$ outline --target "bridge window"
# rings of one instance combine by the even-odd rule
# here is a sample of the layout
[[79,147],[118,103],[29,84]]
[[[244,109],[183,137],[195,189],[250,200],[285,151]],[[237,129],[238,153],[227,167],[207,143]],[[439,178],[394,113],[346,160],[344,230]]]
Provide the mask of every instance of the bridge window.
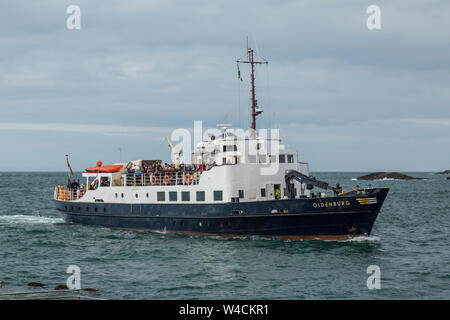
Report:
[[240,198],[244,198],[244,190],[240,190],[238,191],[239,197]]
[[267,189],[263,188],[261,190],[261,197],[266,197],[266,190]]
[[287,162],[289,163],[293,163],[294,161],[294,155],[292,154],[288,154],[287,157]]
[[224,145],[223,148],[223,152],[233,151],[237,151],[237,146],[235,145]]
[[205,201],[205,192],[203,191],[197,191],[196,196],[196,200],[199,201]]
[[284,154],[280,154],[279,157],[279,163],[285,163],[286,162],[285,155]]
[[182,201],[190,201],[190,192],[188,191],[182,191]]
[[165,201],[165,192],[157,192],[157,201]]
[[169,194],[169,201],[177,201],[177,192],[175,191],[170,191]]
[[222,201],[223,199],[223,191],[219,190],[221,191],[214,191],[214,201]]

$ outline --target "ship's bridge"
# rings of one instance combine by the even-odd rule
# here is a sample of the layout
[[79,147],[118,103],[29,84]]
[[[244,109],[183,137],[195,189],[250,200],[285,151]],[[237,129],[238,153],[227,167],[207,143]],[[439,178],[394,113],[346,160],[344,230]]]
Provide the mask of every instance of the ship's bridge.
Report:
[[278,162],[281,163],[298,163],[298,152],[294,150],[286,148],[286,146],[282,144],[280,139],[271,139],[258,137],[254,138],[240,138],[228,131],[224,131],[218,138],[211,136],[209,141],[204,141],[197,144],[193,161],[196,163],[213,164],[219,165],[247,163],[254,164],[266,164]]

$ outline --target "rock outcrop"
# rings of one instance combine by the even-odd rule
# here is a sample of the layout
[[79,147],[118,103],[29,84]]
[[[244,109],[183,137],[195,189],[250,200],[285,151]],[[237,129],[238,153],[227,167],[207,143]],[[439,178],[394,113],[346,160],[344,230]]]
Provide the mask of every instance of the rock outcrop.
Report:
[[438,174],[450,174],[450,170],[444,170],[446,171],[438,172],[436,173]]
[[35,282],[31,282],[27,284],[27,286],[34,287],[46,287],[46,285],[41,283]]
[[370,174],[358,177],[357,180],[381,180],[386,179],[405,180],[428,180],[428,178],[423,178],[413,177],[403,174],[396,172],[377,172],[373,173],[370,173]]

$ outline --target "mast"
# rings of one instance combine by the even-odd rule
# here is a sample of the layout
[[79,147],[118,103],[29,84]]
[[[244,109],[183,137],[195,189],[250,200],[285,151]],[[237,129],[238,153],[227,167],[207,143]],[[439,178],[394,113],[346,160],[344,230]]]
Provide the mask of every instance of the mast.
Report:
[[256,98],[255,83],[255,65],[260,64],[268,64],[268,61],[262,58],[264,61],[256,61],[254,57],[255,51],[248,47],[248,37],[247,40],[247,60],[240,60],[243,58],[237,60],[239,75],[240,78],[239,63],[245,63],[251,65],[251,100],[252,106],[251,104],[252,112],[251,137],[253,140],[256,136],[256,117],[263,112],[258,107]]

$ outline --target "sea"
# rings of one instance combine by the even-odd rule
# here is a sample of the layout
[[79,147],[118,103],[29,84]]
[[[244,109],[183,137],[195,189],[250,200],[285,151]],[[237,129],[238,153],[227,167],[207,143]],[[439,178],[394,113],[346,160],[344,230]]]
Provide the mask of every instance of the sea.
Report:
[[[137,231],[127,231],[65,223],[60,213],[54,209],[53,198],[54,186],[67,182],[67,173],[22,173],[2,172],[0,178],[0,295],[16,292],[32,292],[36,290],[53,290],[57,285],[66,284],[72,273],[68,271],[69,266],[78,266],[81,288],[93,288],[99,291],[89,294],[105,299],[310,299],[450,299],[450,182],[445,175],[423,172],[406,174],[430,179],[406,181],[387,180],[379,181],[354,181],[366,172],[337,173],[316,172],[312,175],[333,185],[339,183],[347,190],[358,184],[364,188],[369,182],[375,187],[389,187],[390,191],[375,223],[372,235],[367,238],[337,241],[310,240],[294,241],[259,238],[215,238]],[[31,281],[45,284],[45,288],[34,288],[27,286]]]

